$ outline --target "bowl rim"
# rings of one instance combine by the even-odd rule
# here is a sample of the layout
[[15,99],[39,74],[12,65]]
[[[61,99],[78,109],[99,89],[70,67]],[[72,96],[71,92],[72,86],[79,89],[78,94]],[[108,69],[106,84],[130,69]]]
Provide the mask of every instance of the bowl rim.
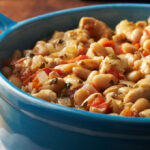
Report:
[[[115,116],[104,114],[94,113],[77,109],[64,106],[47,102],[43,100],[32,96],[26,93],[12,84],[0,71],[0,80],[2,80],[9,89],[11,91],[18,96],[24,97],[28,101],[23,101],[21,98],[20,100],[23,104],[27,104],[26,103],[34,105],[33,107],[38,107],[36,106],[46,109],[55,109],[59,112],[65,111],[66,113],[68,112],[72,114],[73,115],[79,115],[84,117],[100,119],[117,122],[124,122],[132,124],[133,123],[150,123],[150,118],[133,117],[129,117]],[[17,23],[6,31],[1,34],[0,37],[0,42],[8,35],[15,30],[30,23],[48,18],[58,16],[63,14],[81,12],[87,10],[101,9],[104,8],[104,9],[109,8],[118,7],[116,8],[122,7],[129,8],[150,8],[150,4],[144,3],[113,3],[111,4],[106,4],[94,5],[79,7],[68,9],[58,11],[34,17]]]

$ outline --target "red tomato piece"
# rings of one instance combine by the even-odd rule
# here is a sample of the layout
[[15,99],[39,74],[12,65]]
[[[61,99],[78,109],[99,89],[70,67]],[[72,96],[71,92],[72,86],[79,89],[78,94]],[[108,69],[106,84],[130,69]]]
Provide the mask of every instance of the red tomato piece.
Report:
[[38,89],[41,85],[38,78],[35,78],[32,82],[32,87],[37,89],[38,91]]
[[85,47],[83,46],[82,46],[79,51],[79,55],[84,55],[86,52],[87,51]]
[[123,116],[130,117],[134,116],[132,111],[129,109],[124,109],[121,114]]
[[63,74],[65,72],[63,70],[51,68],[50,67],[51,71],[54,71],[58,73],[59,74]]
[[142,52],[143,56],[147,56],[150,55],[150,50],[145,50]]
[[109,113],[110,111],[110,105],[107,103],[105,102],[101,104],[96,107],[99,108],[104,109],[102,110],[106,113]]
[[132,43],[138,50],[140,47],[140,43],[139,42],[137,43]]
[[112,47],[114,50],[115,52],[116,47],[114,41],[112,40],[108,40],[110,41],[104,41],[100,44],[104,47]]
[[93,102],[93,103],[86,106],[90,107],[94,107],[102,109],[103,112],[105,113],[109,113],[110,111],[110,105],[104,101],[106,100],[101,96],[99,95]]
[[101,96],[100,95],[97,97],[96,98],[93,102],[94,103],[87,105],[90,106],[96,107],[105,102],[105,99]]
[[119,80],[123,78],[123,74],[116,68],[112,67],[114,68],[111,68],[106,72],[112,74],[117,78],[115,79]]

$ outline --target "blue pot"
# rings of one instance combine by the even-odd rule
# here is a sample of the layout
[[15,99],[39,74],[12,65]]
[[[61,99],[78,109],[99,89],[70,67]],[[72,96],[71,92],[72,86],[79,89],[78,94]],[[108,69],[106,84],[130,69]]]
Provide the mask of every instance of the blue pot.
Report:
[[[146,118],[140,118],[120,117],[94,113],[84,111],[53,104],[47,102],[31,96],[25,93],[13,85],[0,73],[0,148],[2,150],[67,150],[122,150],[148,150],[150,146],[150,119]],[[3,32],[0,36],[0,66],[3,59],[10,57],[15,49],[20,49],[22,50],[33,46],[37,40],[50,36],[54,30],[59,30],[63,31],[77,27],[79,20],[82,16],[91,16],[106,22],[110,27],[114,28],[119,21],[123,19],[128,19],[132,21],[145,20],[150,16],[150,4],[110,4],[108,5],[98,5],[65,10],[44,15],[33,18],[20,22],[14,22],[0,13],[0,28]]]

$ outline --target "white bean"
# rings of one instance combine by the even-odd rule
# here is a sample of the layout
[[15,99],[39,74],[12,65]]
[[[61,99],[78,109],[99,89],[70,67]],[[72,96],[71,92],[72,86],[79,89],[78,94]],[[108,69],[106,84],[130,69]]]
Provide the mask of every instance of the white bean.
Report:
[[37,93],[32,95],[33,96],[34,96],[41,99],[45,100],[49,102],[56,102],[57,98],[57,97],[56,93],[48,89],[45,89],[41,90],[41,91]]
[[150,77],[146,77],[146,78],[139,80],[136,84],[136,86],[146,88],[146,87],[150,87]]
[[123,87],[119,88],[118,92],[119,92],[123,94],[127,94],[131,88],[129,87]]
[[64,97],[62,98],[58,98],[58,104],[63,105],[69,107],[73,106],[72,105],[71,100],[69,97]]
[[140,112],[145,109],[150,108],[150,105],[149,100],[148,100],[144,98],[140,98],[132,105],[131,110],[132,110],[136,112]]
[[125,53],[133,53],[137,50],[135,46],[129,43],[126,43],[122,44],[122,51]]
[[49,51],[47,45],[46,47],[46,42],[44,41],[38,41],[35,46],[34,49],[34,51],[36,54],[44,56],[49,54]]
[[87,82],[91,82],[94,76],[99,74],[99,72],[97,71],[92,71],[89,75],[87,79]]
[[72,68],[78,65],[75,63],[70,63],[68,64],[64,64],[56,66],[55,69],[59,69],[64,71],[64,73],[71,73],[72,72]]
[[129,108],[130,109],[132,107],[133,103],[131,102],[127,102],[129,103],[124,103],[124,108]]
[[12,75],[8,78],[11,83],[12,83],[19,88],[21,88],[22,84],[22,82],[17,76],[13,74],[14,75]]
[[141,117],[143,117],[150,118],[150,109],[145,109],[145,110],[140,112],[139,115]]
[[75,92],[74,96],[74,100],[77,105],[81,105],[82,103],[90,94],[88,91],[82,88],[81,88]]
[[143,48],[146,50],[150,50],[150,39],[146,39],[148,40],[145,40],[143,44]]
[[91,71],[87,69],[80,67],[73,67],[72,70],[74,74],[84,80],[86,80],[89,75]]
[[141,28],[137,28],[133,30],[131,36],[132,41],[135,42],[139,42],[140,39],[143,33],[143,30]]
[[49,89],[57,93],[58,93],[62,90],[65,85],[65,83],[64,79],[63,79],[59,77],[57,78],[55,78],[48,80],[47,84],[49,85]]
[[141,72],[139,71],[135,71],[137,70],[133,71],[127,74],[127,79],[134,82],[138,81],[142,76]]
[[99,60],[93,59],[84,59],[86,60],[82,60],[77,63],[82,67],[90,70],[94,70],[99,68],[100,62]]
[[113,99],[111,102],[111,107],[113,112],[116,113],[120,113],[123,108],[123,102],[121,100],[117,100]]
[[81,105],[84,105],[86,102],[86,104],[90,104],[99,96],[103,96],[99,93],[95,93],[93,94],[92,94],[85,99]]
[[122,86],[123,85],[116,85],[112,86],[106,89],[103,93],[105,95],[106,95],[111,92],[117,92],[119,88],[120,89]]
[[116,116],[120,115],[116,113],[111,113],[109,115]]
[[108,54],[105,48],[98,43],[92,43],[90,46],[90,47],[87,53],[87,56],[91,57],[98,56],[107,56]]
[[103,89],[103,90],[107,88],[113,84],[117,83],[116,82],[116,78],[111,74],[98,74],[100,75],[96,75],[94,76],[92,81],[95,86],[99,89]]
[[89,110],[90,112],[101,113],[105,113],[105,109],[94,107],[90,107]]

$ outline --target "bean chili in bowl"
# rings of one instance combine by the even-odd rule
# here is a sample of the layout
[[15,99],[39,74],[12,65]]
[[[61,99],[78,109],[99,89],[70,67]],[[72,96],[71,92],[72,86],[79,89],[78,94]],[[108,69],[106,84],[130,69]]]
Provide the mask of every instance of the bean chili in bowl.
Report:
[[84,17],[80,20],[78,28],[64,32],[56,31],[49,40],[41,40],[36,43],[33,49],[28,49],[23,51],[23,55],[19,50],[15,51],[11,58],[4,60],[3,63],[2,73],[15,85],[19,88],[35,97],[45,100],[49,102],[92,112],[110,114],[110,115],[136,117],[150,117],[150,39],[150,20],[144,21],[139,21],[135,23],[123,19],[116,27],[114,31],[103,22],[90,17]]

